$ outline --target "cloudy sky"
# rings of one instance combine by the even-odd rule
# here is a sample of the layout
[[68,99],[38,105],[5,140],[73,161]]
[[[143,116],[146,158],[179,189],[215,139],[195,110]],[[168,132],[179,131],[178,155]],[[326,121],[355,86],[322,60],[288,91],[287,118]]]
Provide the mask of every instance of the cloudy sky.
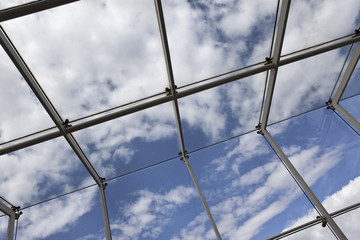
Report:
[[[75,3],[1,23],[43,89],[63,119],[68,119],[75,124],[89,115],[158,94],[163,97],[168,83],[166,69],[153,1],[88,0]],[[266,77],[266,72],[179,99],[179,106],[186,147],[191,165],[223,239],[263,239],[316,218],[318,214],[284,167],[263,136],[256,134],[254,128],[258,123]],[[177,155],[180,150],[173,107],[170,102],[154,107],[76,132],[74,136],[100,175],[110,180],[106,189],[107,202],[113,239],[217,239],[187,169]],[[333,112],[325,107],[351,46],[346,47],[280,67],[269,118],[269,131],[330,213],[359,201],[359,135],[350,128]],[[0,195],[14,204],[25,208],[19,220],[18,239],[71,239],[86,240],[105,239],[98,189],[94,182],[64,139],[56,138],[0,157]],[[163,1],[164,14],[175,81],[179,91],[200,84],[208,78],[264,61],[269,55],[278,1],[215,0],[185,1]],[[353,33],[359,26],[360,1],[353,0],[339,1],[306,1],[294,0],[291,4],[283,50],[285,54]],[[13,139],[55,126],[2,48],[0,48],[0,106],[2,110],[0,125],[0,148]],[[351,113],[360,120],[359,101],[360,84],[356,79],[360,71],[356,69],[341,103]],[[356,210],[335,219],[348,237],[358,236],[358,229],[348,220],[360,217]],[[316,226],[291,236],[295,238],[334,239],[329,229]],[[6,233],[6,217],[0,217],[0,238]],[[37,203],[85,187],[81,191],[33,206]],[[0,2],[0,9],[27,1]],[[320,108],[295,118],[290,118],[316,108]],[[137,170],[162,161],[158,165],[138,171]],[[235,136],[239,137],[219,143]]]

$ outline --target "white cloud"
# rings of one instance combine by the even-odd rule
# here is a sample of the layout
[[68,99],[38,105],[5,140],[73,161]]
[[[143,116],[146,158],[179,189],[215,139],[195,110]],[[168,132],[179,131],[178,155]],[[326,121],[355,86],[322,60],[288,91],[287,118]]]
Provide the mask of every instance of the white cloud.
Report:
[[45,238],[55,233],[64,232],[68,231],[79,219],[82,216],[89,211],[94,205],[97,188],[90,188],[67,196],[63,198],[61,198],[24,210],[22,215],[20,217],[20,221],[18,233],[18,238],[25,238],[30,240],[34,239]]
[[176,211],[178,207],[189,203],[191,199],[197,196],[197,194],[194,188],[187,187],[180,185],[163,194],[155,193],[145,189],[141,190],[136,193],[137,197],[135,201],[126,203],[120,210],[122,216],[112,220],[111,227],[114,239],[137,239],[149,237],[150,238],[157,239],[170,220],[172,213]]
[[[360,192],[359,188],[360,182],[360,177],[357,177],[352,180],[350,180],[348,184],[341,189],[335,193],[327,197],[322,203],[329,213],[339,210],[360,201],[359,197]],[[356,239],[358,236],[358,228],[356,224],[354,224],[357,220],[359,216],[359,210],[355,210],[345,214],[338,217],[334,218],[335,222],[337,223],[348,238],[349,239]],[[323,228],[319,227],[313,227],[308,230],[303,232],[298,233],[288,238],[291,239],[302,239],[307,236],[312,236],[312,239],[326,239],[327,235],[323,235],[327,232]],[[314,210],[310,210],[307,214],[296,220],[289,227],[284,230],[290,229],[303,223],[309,221],[314,220],[314,218],[317,214]]]
[[[57,139],[52,141],[40,144],[36,146],[16,152],[12,154],[4,155],[0,157],[0,167],[2,171],[0,178],[0,194],[16,205],[26,205],[31,204],[57,194],[61,194],[92,183],[90,176],[75,155],[71,152],[70,148],[63,139]],[[80,176],[74,176],[74,174],[83,174]]]

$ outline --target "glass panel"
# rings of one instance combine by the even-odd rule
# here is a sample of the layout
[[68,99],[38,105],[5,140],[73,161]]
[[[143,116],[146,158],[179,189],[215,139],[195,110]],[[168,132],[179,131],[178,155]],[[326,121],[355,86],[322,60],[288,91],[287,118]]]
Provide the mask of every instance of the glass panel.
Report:
[[[335,221],[339,226],[347,237],[349,239],[357,239],[360,233],[360,230],[357,223],[360,216],[360,209],[356,209],[349,212],[341,215],[333,219],[335,220]],[[350,191],[356,190],[359,187],[356,187],[356,189],[351,189]]]
[[329,52],[309,58],[305,59],[301,61],[280,67],[277,76],[269,119],[269,123],[273,123],[322,106],[329,100],[331,92],[335,84],[346,57],[348,47],[344,47],[342,50],[340,49]]
[[[337,239],[328,227],[323,228],[321,224],[318,224],[316,225],[301,231],[293,234],[283,239],[289,240],[300,240],[307,239],[326,240]],[[295,227],[296,225],[292,226]]]
[[[183,238],[187,239],[184,232],[180,230],[187,225],[195,224],[201,220],[203,227],[209,228],[210,224],[203,209],[200,199],[187,170],[184,162],[177,159],[139,172],[128,175],[109,182],[106,190],[110,221],[113,239],[176,239]],[[205,236],[205,235],[192,235],[193,239]],[[211,228],[207,234],[212,237],[214,234]]]
[[341,99],[345,99],[352,96],[359,95],[360,91],[360,80],[359,82],[360,74],[360,64],[358,63],[352,74],[352,75],[348,83],[347,87],[346,87],[342,96]]
[[0,81],[1,85],[0,92],[0,108],[2,112],[1,114],[0,129],[0,143],[8,141],[55,125],[54,124],[35,96],[30,88],[21,76],[1,46],[0,48],[0,67],[1,77]]
[[191,83],[226,72],[230,71],[265,60],[269,55],[277,4],[277,0],[267,1],[254,1],[250,0],[244,1],[214,1],[202,0],[200,1],[163,1],[170,50],[176,83],[179,87]]
[[9,217],[6,215],[4,215],[3,214],[0,210],[0,215],[2,215],[0,218],[0,239],[6,239],[8,226]]
[[[339,209],[337,207],[326,203],[328,198],[333,198],[338,199],[338,194],[359,177],[360,162],[357,160],[360,153],[359,145],[360,141],[359,136],[344,123],[335,113],[328,109],[322,108],[293,119],[287,121],[281,124],[269,127],[269,132],[273,134],[275,139],[316,195],[323,203],[329,212]],[[360,195],[353,192],[352,198],[344,204],[352,204],[360,201]]]
[[171,103],[167,103],[147,110],[124,116],[115,120],[80,131],[74,134],[78,139],[80,144],[94,166],[102,177],[110,178],[116,176],[174,157],[178,157],[179,147],[173,108]]
[[[33,207],[22,210],[23,214],[20,216],[18,230],[17,239],[44,239],[48,240],[63,239],[101,239],[105,238],[104,227],[101,209],[100,199],[97,186],[95,186],[77,192]],[[101,235],[100,229],[103,231]]]
[[183,98],[179,99],[179,106],[183,128],[185,143],[188,151],[194,150],[246,132],[254,130],[258,123],[266,75],[265,73],[261,73],[248,78],[241,79],[235,82],[205,91]]
[[[360,102],[360,95],[356,95],[356,96],[345,99],[340,101],[340,105],[349,113],[358,121],[360,121],[360,112],[359,108]],[[359,133],[359,130],[354,127],[353,128]]]
[[89,0],[74,3],[9,21],[3,24],[9,35],[45,91],[62,116],[71,120],[90,114],[120,105],[164,91],[167,85],[166,72],[156,15],[152,1],[143,0],[133,1],[124,1],[112,0],[104,2]]
[[[279,233],[307,210],[312,209],[311,204],[302,193],[300,189],[262,136],[255,133],[250,133],[240,137],[191,154],[189,159],[204,195],[212,213],[221,235],[225,239],[265,239]],[[312,217],[315,219],[316,213]]]
[[63,138],[59,138],[5,155],[0,156],[0,168],[3,172],[0,176],[0,195],[2,196],[14,205],[24,207],[46,200],[52,197],[57,196],[94,183],[92,179],[85,168],[81,163],[68,144]]
[[[334,2],[330,0],[315,0],[308,1],[294,0],[291,3],[282,53],[284,54],[322,43],[345,35],[354,33],[354,31],[358,26],[360,2],[342,2],[338,1]],[[329,31],[329,26],[331,26],[332,31]]]

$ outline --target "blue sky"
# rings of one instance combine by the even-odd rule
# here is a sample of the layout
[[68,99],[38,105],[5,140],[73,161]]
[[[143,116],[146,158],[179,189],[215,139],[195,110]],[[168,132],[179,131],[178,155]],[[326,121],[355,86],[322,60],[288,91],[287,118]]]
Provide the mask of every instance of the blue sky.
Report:
[[[152,1],[83,1],[1,23],[4,28],[63,119],[67,118],[75,124],[88,115],[157,94],[163,93],[168,85],[156,15]],[[266,141],[254,128],[258,123],[266,75],[262,73],[179,99],[179,106],[185,143],[191,165],[223,239],[263,239],[316,218],[317,214]],[[106,194],[113,239],[216,239],[215,235],[184,162],[177,156],[180,149],[172,103],[166,103],[76,132],[74,136],[100,175],[109,179]],[[329,98],[350,47],[343,48],[280,67],[278,74],[269,121],[272,125],[267,128],[330,213],[357,202],[360,183],[357,159],[359,155],[359,135],[349,128],[335,113],[323,106]],[[105,239],[98,191],[92,179],[64,139],[58,138],[9,154],[0,156],[0,194],[14,204],[24,207],[85,187],[92,186],[78,192],[25,209],[19,220],[18,239],[71,239],[86,240]],[[180,92],[188,84],[201,85],[197,81],[263,61],[269,54],[277,1],[214,1],[200,0],[197,5],[190,1],[164,1],[163,5],[176,84]],[[325,1],[292,1],[284,42],[283,53],[288,53],[352,33],[358,27],[359,1]],[[0,106],[2,110],[0,125],[0,139],[2,143],[34,132],[55,126],[1,47],[0,54],[1,87],[0,92]],[[294,235],[295,240],[311,235],[313,239],[331,239],[327,228],[315,227]],[[358,108],[359,96],[345,99],[340,103],[359,120],[360,114]],[[345,98],[359,93],[357,67],[345,93]],[[358,236],[356,226],[347,224],[345,216],[336,219],[348,236]],[[4,217],[0,217],[0,238],[6,229]],[[323,107],[289,120],[277,122],[322,106]],[[358,218],[357,211],[346,214],[352,219]],[[138,170],[160,162],[155,166]]]

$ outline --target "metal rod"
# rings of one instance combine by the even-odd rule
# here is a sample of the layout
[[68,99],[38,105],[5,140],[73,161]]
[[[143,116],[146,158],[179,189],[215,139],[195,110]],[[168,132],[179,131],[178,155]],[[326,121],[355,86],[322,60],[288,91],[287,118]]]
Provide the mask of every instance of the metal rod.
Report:
[[277,144],[270,134],[266,129],[262,129],[262,132],[273,148],[279,156],[286,167],[290,173],[298,183],[299,185],[309,198],[315,206],[322,216],[326,217],[326,220],[329,225],[329,226],[334,232],[341,240],[347,239],[345,235],[336,223],[329,214],[322,204],[318,199],[310,188],[297,170],[281,149]]
[[154,2],[157,14],[158,22],[162,43],[165,60],[168,75],[168,79],[171,93],[174,97],[173,102],[173,106],[176,120],[178,136],[180,144],[182,157],[185,163],[200,197],[201,200],[207,214],[216,236],[220,240],[222,239],[216,225],[209,208],[206,202],[199,185],[195,177],[187,158],[188,158],[187,153],[185,146],[182,128],[180,115],[177,97],[176,85],[175,84],[172,67],[170,53],[166,31],[165,23],[164,18],[162,7],[161,0],[154,0]]
[[80,0],[38,0],[40,1],[35,1],[12,7],[6,9],[0,10],[0,22],[6,21],[9,20],[20,17],[38,12],[56,7],[74,2],[78,1]]
[[[116,111],[104,114],[104,115],[86,120],[80,123],[72,123],[72,126],[65,129],[66,134],[77,131],[99,124],[136,112],[174,100],[173,94],[168,96],[163,96],[156,99],[129,107],[125,109],[120,109]],[[212,88],[225,84],[269,70],[275,68],[275,64],[271,63],[266,65],[260,65],[249,70],[230,76],[222,78],[197,86],[195,86],[177,93],[177,99],[184,97]],[[343,40],[335,43],[309,50],[304,53],[300,52],[296,53],[292,56],[281,57],[278,64],[280,66],[304,59],[351,44],[355,43],[360,41],[360,36],[357,36],[350,39]],[[22,142],[12,144],[8,146],[0,147],[0,155],[2,155],[27,147],[62,136],[62,132],[58,132],[50,133],[45,135],[35,136],[29,140],[26,140]]]
[[43,91],[28,67],[0,25],[0,42],[6,52],[19,71],[34,93],[55,124],[59,130],[59,131],[65,138],[74,151],[90,174],[98,185],[101,186],[102,184],[101,178],[91,164],[71,133],[67,133],[65,130],[67,126],[64,125],[62,120],[60,116],[46,95]]
[[266,87],[266,92],[263,113],[262,111],[261,126],[263,129],[267,126],[273,95],[278,69],[278,65],[280,57],[283,44],[288,16],[290,8],[290,0],[283,0],[281,4],[278,27],[276,34],[274,50],[273,56],[271,58],[271,62],[276,66],[270,71],[270,75],[268,83]]
[[100,195],[102,211],[104,224],[106,238],[107,240],[111,240],[112,239],[110,226],[108,214],[108,210],[106,202],[105,190],[106,184],[102,185],[104,186],[98,186]]
[[360,132],[360,123],[347,111],[339,104],[337,103],[332,103],[332,105],[345,119],[349,122]]
[[338,104],[351,77],[353,72],[355,69],[357,65],[360,55],[360,44],[358,43],[353,53],[345,72],[341,81],[338,87],[332,100],[332,103],[334,103]]

